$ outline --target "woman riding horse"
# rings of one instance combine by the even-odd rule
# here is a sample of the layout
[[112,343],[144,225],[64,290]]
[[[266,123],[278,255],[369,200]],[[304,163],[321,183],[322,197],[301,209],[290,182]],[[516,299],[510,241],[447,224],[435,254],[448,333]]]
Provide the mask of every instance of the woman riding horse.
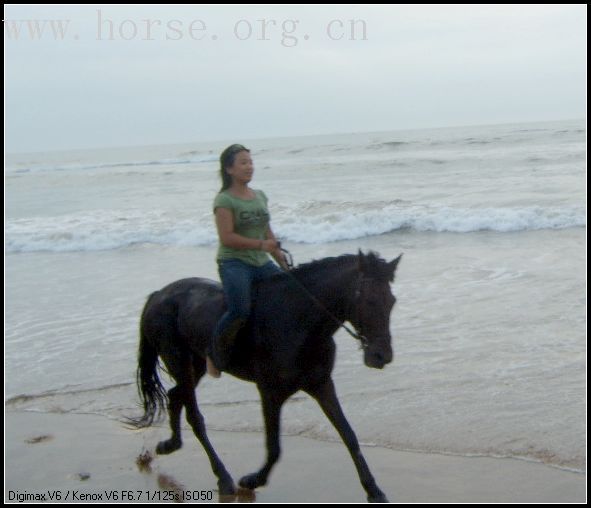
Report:
[[236,144],[225,149],[220,158],[220,173],[223,187],[214,200],[214,211],[220,244],[217,257],[220,278],[223,285],[227,308],[215,330],[211,354],[208,358],[208,373],[214,377],[219,377],[219,371],[224,370],[237,333],[246,322],[250,314],[252,286],[255,281],[262,280],[280,272],[276,265],[268,258],[270,253],[285,270],[287,265],[271,228],[266,196],[262,191],[251,189],[249,184],[253,177],[254,168],[249,149]]

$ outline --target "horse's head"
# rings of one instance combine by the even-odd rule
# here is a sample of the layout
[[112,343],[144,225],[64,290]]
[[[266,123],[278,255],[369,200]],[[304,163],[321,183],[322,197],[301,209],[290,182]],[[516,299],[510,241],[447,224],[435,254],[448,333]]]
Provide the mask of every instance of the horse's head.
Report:
[[369,367],[381,369],[393,360],[394,354],[391,343],[390,324],[390,314],[397,298],[391,293],[390,283],[394,281],[395,272],[402,255],[388,263],[373,253],[365,255],[360,250],[358,267],[359,277],[355,289],[355,294],[352,315],[349,320],[357,330],[362,339],[362,345],[364,352],[364,363]]

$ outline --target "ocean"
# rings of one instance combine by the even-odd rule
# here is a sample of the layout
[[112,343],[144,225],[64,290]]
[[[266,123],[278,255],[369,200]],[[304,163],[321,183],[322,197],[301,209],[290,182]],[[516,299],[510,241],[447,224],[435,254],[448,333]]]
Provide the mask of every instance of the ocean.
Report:
[[[237,141],[251,148],[256,171],[251,187],[263,189],[269,198],[273,230],[299,263],[330,256],[373,250],[389,260],[404,252],[392,290],[398,299],[390,320],[396,360],[382,371],[365,368],[357,343],[342,331],[335,335],[338,350],[334,378],[343,408],[362,443],[402,450],[472,456],[513,457],[583,472],[586,459],[586,120],[300,137],[6,155],[5,174],[5,406],[7,410],[97,414],[113,419],[140,414],[135,385],[139,316],[148,294],[179,278],[198,275],[217,279],[215,256],[217,244],[211,205],[220,185],[217,160],[224,147]],[[261,432],[263,423],[256,387],[225,375],[220,379],[203,378],[196,393],[209,429]],[[338,442],[339,438],[313,400],[298,393],[283,408],[282,432]],[[168,435],[167,422],[162,423],[162,439]]]

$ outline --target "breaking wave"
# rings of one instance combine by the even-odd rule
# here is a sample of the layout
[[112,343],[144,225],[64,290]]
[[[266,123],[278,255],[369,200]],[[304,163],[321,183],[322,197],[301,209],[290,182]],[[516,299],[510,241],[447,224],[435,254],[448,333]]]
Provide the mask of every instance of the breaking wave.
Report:
[[[367,204],[346,202],[310,201],[292,206],[278,207],[272,211],[274,231],[285,241],[316,244],[346,240],[352,240],[404,230],[423,232],[440,232],[469,233],[479,231],[514,232],[545,229],[561,229],[586,226],[586,210],[579,206],[545,207],[538,206],[462,208],[443,206],[421,205],[400,201]],[[7,253],[43,251],[57,252],[111,250],[144,243],[163,245],[194,246],[213,245],[218,241],[210,212],[197,218],[180,218],[166,211],[153,210],[147,213],[139,210],[97,210],[73,215],[11,219],[7,220],[5,234]]]

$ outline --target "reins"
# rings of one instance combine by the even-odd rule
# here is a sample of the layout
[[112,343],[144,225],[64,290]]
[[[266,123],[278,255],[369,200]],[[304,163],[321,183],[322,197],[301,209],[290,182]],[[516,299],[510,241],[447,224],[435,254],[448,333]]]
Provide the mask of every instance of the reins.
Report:
[[[326,308],[324,304],[317,299],[295,276],[292,272],[294,266],[292,253],[280,246],[280,250],[286,255],[286,263],[289,269],[289,270],[285,272],[319,309],[321,309],[324,313],[327,316],[341,328],[342,328],[353,338],[360,341],[361,348],[364,349],[368,347],[369,342],[366,336],[353,330],[344,323],[344,321],[340,320]],[[356,291],[360,293],[360,286]]]

